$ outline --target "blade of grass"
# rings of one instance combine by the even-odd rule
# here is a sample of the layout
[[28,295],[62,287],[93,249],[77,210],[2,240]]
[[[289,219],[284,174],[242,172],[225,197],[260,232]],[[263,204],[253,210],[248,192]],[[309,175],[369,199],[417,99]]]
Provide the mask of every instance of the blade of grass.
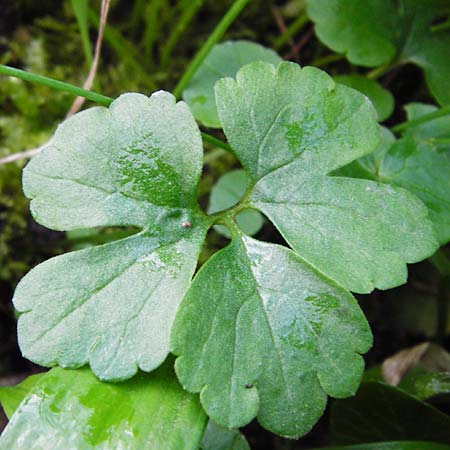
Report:
[[93,63],[93,56],[91,44],[89,37],[88,9],[88,0],[71,0],[71,5],[75,15],[78,25],[80,32],[81,39],[87,67],[91,67]]
[[74,85],[57,80],[44,76],[32,73],[19,69],[4,65],[0,65],[0,75],[5,75],[10,76],[34,83],[46,86],[53,89],[63,91],[77,96],[81,96],[87,99],[102,105],[108,106],[113,100],[112,98],[96,93],[92,91],[75,86]]
[[[94,58],[87,77],[83,85],[83,88],[89,90],[92,86],[96,75],[99,62],[103,38],[104,30],[106,23],[110,4],[110,0],[102,0],[101,9],[100,20],[100,24],[98,30],[98,34],[96,42],[95,49]],[[72,105],[67,114],[67,117],[75,113],[80,110],[85,100],[85,97],[78,96],[74,101]]]
[[294,22],[292,22],[282,34],[274,41],[273,46],[274,50],[279,50],[294,36],[307,24],[309,20],[306,13],[301,13]]
[[153,60],[153,47],[157,37],[160,25],[160,18],[159,18],[161,6],[161,0],[151,0],[147,6],[145,17],[145,22],[146,24],[143,37],[144,51],[145,57],[147,61],[152,62]]
[[[151,90],[155,90],[156,86],[144,67],[139,61],[139,58],[133,45],[132,45],[116,30],[110,26],[106,25],[104,32],[104,40],[116,53],[120,61],[127,65],[132,71],[139,75],[149,88]],[[88,19],[95,27],[99,27],[100,20],[96,12],[89,8],[88,15]]]
[[205,0],[192,0],[182,12],[180,18],[175,26],[171,32],[166,42],[162,48],[161,55],[161,63],[163,67],[167,65],[170,60],[172,53],[173,48],[175,47],[184,31],[195,16],[201,7]]
[[179,98],[184,89],[214,45],[221,39],[229,27],[244,8],[248,4],[249,0],[236,0],[215,28],[189,65],[187,69],[175,88],[173,92],[176,98]]

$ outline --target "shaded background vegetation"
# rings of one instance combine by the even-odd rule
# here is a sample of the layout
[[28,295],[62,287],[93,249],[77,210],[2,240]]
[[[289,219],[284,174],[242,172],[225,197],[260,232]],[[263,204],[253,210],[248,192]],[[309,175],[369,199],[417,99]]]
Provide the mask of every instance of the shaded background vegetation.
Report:
[[[232,2],[223,0],[137,0],[133,2],[116,0],[111,5],[100,64],[94,87],[96,91],[112,97],[128,91],[147,93],[160,89],[172,90],[196,50],[200,47]],[[106,239],[115,230],[104,230],[97,234],[73,233],[69,235],[48,230],[33,222],[21,189],[21,170],[26,160],[0,165],[0,384],[11,384],[40,369],[21,357],[16,340],[15,315],[10,301],[17,282],[30,268],[54,255]],[[82,86],[89,69],[76,19],[69,1],[2,0],[0,22],[0,62]],[[411,267],[408,285],[386,292],[376,291],[359,299],[374,332],[374,347],[366,356],[368,368],[375,367],[395,352],[431,339],[448,349],[448,300],[442,292],[442,281],[431,263],[424,262]],[[332,74],[354,73],[359,70],[341,58],[337,58],[316,39],[311,24],[307,22],[285,43],[279,41],[285,25],[294,23],[304,8],[302,0],[272,1],[252,1],[227,32],[226,39],[246,39],[277,49],[281,55],[302,65],[315,64]],[[59,122],[63,120],[73,100],[70,95],[2,76],[0,83],[0,157],[35,147],[46,142]],[[395,110],[387,125],[404,120],[403,104],[414,101],[431,102],[421,71],[408,65],[381,78],[381,83],[392,92],[396,101]],[[310,434],[297,442],[282,440],[252,423],[244,431],[254,449],[299,449],[328,443],[328,417],[326,413]],[[208,158],[216,149],[207,147],[207,158],[200,190],[202,206],[206,208],[211,187],[221,174],[239,165],[234,157],[224,152]],[[201,260],[226,244],[227,240],[212,230]],[[100,2],[90,1],[90,42],[95,42]],[[256,237],[273,242],[284,242],[274,228],[267,222]],[[186,8],[195,3],[195,13],[183,29],[179,22]],[[174,29],[179,29],[178,39],[174,33]]]

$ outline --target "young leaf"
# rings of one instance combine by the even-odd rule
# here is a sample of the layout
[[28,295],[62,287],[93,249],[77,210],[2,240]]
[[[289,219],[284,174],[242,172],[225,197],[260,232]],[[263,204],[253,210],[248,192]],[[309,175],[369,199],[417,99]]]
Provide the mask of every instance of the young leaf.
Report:
[[410,62],[419,66],[424,70],[427,83],[433,96],[442,104],[450,103],[450,80],[448,76],[450,72],[450,31],[431,32],[433,21],[441,16],[448,4],[445,0],[431,0],[427,1],[409,0],[398,2],[391,0],[367,0],[363,2],[356,0],[308,0],[308,15],[315,23],[315,30],[320,40],[336,52],[345,53],[349,61],[354,64],[371,67],[389,64],[394,60],[404,63]]
[[369,98],[373,104],[377,112],[378,117],[378,121],[382,122],[388,118],[392,114],[394,107],[394,98],[390,92],[382,87],[379,83],[364,76],[358,75],[340,75],[333,78],[337,82],[358,90]]
[[220,427],[210,420],[208,423],[206,430],[201,443],[200,450],[250,450],[249,444],[243,435],[237,430],[230,430]]
[[218,117],[214,91],[214,86],[217,80],[226,77],[234,77],[240,68],[246,64],[255,61],[264,61],[275,64],[279,63],[281,59],[277,53],[258,44],[246,41],[228,41],[223,43],[216,45],[208,55],[186,88],[183,93],[183,98],[191,109],[196,119],[204,125],[210,127],[217,128],[221,128],[221,124]]
[[148,372],[160,365],[167,355],[170,329],[178,306],[190,282],[207,226],[197,205],[196,192],[201,169],[202,145],[199,131],[186,105],[182,103],[176,104],[171,94],[159,91],[149,98],[139,94],[125,94],[111,104],[111,108],[93,108],[75,115],[60,126],[50,146],[28,164],[24,172],[24,191],[31,200],[31,208],[36,220],[50,228],[62,230],[111,225],[134,225],[144,229],[140,233],[122,240],[56,257],[36,267],[19,284],[14,297],[14,305],[21,314],[18,325],[19,342],[24,356],[44,366],[79,367],[89,362],[93,370],[101,379],[118,380],[129,378],[140,368]]
[[[238,203],[245,193],[248,183],[248,179],[244,170],[237,169],[227,173],[222,176],[212,188],[208,212],[210,214],[227,209]],[[246,234],[251,236],[257,233],[263,225],[263,217],[258,211],[252,210],[245,210],[236,215],[236,221],[242,231]],[[230,239],[230,233],[226,227],[218,225],[214,229]]]
[[21,403],[0,439],[0,450],[39,450],[43,449],[62,450],[72,449],[85,450],[117,449],[194,450],[198,448],[206,422],[206,418],[197,397],[184,391],[179,385],[168,363],[151,374],[140,374],[127,382],[115,384],[101,383],[88,369],[68,370],[57,368],[53,369],[41,378]]
[[219,113],[225,133],[236,155],[241,161],[255,187],[248,203],[263,212],[277,227],[294,250],[311,265],[346,288],[355,292],[366,293],[376,288],[387,289],[404,283],[406,279],[406,263],[417,262],[431,255],[438,247],[427,216],[427,210],[417,198],[405,190],[370,181],[326,176],[331,172],[372,151],[379,142],[379,131],[373,107],[365,96],[348,87],[337,84],[321,70],[307,67],[301,70],[297,64],[281,63],[277,69],[267,63],[251,63],[240,70],[235,81],[228,78],[219,80],[215,87]]
[[0,386],[0,402],[6,415],[9,420],[19,405],[29,392],[34,385],[45,375],[43,374],[37,374],[28,377],[16,386]]
[[334,403],[331,410],[331,429],[336,443],[343,444],[352,444],[390,440],[411,440],[441,442],[447,445],[450,440],[450,418],[446,415],[433,407],[416,399],[397,388],[376,382],[362,383],[356,396],[350,399],[340,400]]
[[201,401],[209,416],[220,425],[231,428],[245,425],[256,416],[264,427],[283,436],[296,437],[308,432],[322,414],[326,404],[327,394],[337,397],[352,395],[358,387],[364,364],[360,353],[366,352],[371,344],[371,334],[367,323],[354,298],[347,292],[316,271],[287,248],[237,235],[227,247],[214,255],[197,274],[178,312],[172,334],[172,351],[179,356],[176,362],[177,375],[187,390],[201,393]]

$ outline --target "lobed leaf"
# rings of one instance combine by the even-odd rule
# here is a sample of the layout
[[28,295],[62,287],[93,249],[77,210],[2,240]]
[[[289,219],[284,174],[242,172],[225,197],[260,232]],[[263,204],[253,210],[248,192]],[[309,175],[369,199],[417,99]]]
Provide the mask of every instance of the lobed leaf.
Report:
[[253,63],[240,70],[236,80],[224,79],[217,82],[216,91],[219,112],[227,138],[253,181],[254,188],[249,198],[249,204],[266,214],[296,252],[317,269],[349,290],[365,294],[376,288],[387,289],[406,282],[406,264],[422,260],[434,252],[437,245],[427,217],[427,210],[417,199],[405,190],[372,182],[326,176],[331,172],[355,159],[371,152],[379,142],[379,130],[372,105],[365,96],[345,86],[338,85],[322,71],[307,67],[302,70],[293,63],[281,63],[276,70],[269,64]]
[[367,351],[371,344],[371,334],[367,323],[355,300],[350,294],[316,271],[285,247],[263,243],[238,234],[227,247],[213,256],[200,270],[181,305],[172,333],[172,351],[179,356],[176,362],[176,372],[183,386],[190,391],[201,392],[201,401],[209,416],[220,425],[230,428],[245,425],[256,416],[264,427],[281,435],[295,437],[306,433],[320,417],[325,407],[327,394],[337,397],[352,395],[357,388],[363,369],[363,360],[359,354]]
[[277,64],[282,60],[278,54],[272,50],[255,43],[243,40],[237,41],[227,41],[223,43],[215,45],[203,62],[186,88],[183,93],[183,98],[192,110],[195,118],[205,126],[216,128],[221,128],[221,123],[218,116],[214,90],[215,83],[220,79],[226,77],[234,77],[241,67],[253,61],[265,61],[270,63]]
[[139,368],[148,372],[159,366],[168,355],[170,330],[178,307],[194,272],[198,255],[208,226],[197,205],[196,192],[201,169],[202,145],[199,130],[186,105],[181,103],[176,104],[171,93],[159,92],[148,98],[139,94],[125,94],[113,102],[110,108],[93,108],[73,116],[59,127],[51,144],[27,165],[24,171],[24,192],[32,199],[31,208],[37,221],[51,228],[62,230],[111,225],[133,225],[143,228],[141,232],[121,240],[56,257],[36,267],[19,283],[13,301],[20,314],[18,325],[19,344],[25,357],[44,366],[79,367],[89,362],[96,375],[105,380],[121,380],[133,376]]

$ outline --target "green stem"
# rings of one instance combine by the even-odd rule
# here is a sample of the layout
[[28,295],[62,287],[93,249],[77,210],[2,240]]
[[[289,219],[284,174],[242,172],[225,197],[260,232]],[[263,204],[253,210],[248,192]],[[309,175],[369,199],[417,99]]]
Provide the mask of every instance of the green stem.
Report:
[[114,100],[111,98],[76,86],[44,76],[32,73],[4,65],[0,65],[0,74],[10,76],[34,83],[49,87],[50,88],[70,93],[76,96],[79,96],[103,105],[107,106]]
[[341,54],[333,53],[334,54],[326,55],[326,56],[314,59],[309,65],[315,67],[321,67],[333,62],[339,61],[345,58],[345,54]]
[[450,114],[450,104],[441,108],[440,109],[411,120],[403,122],[391,128],[391,132],[399,132],[403,131],[408,128],[414,126],[436,119]]
[[301,13],[293,23],[289,25],[285,31],[274,41],[273,46],[274,50],[278,50],[281,48],[296,34],[302,29],[304,25],[308,23],[309,20],[306,13]]
[[232,23],[250,0],[236,0],[224,16],[211,34],[192,60],[187,69],[175,88],[173,92],[176,98],[179,98],[181,94],[197,70],[212,48],[222,37]]
[[374,80],[380,77],[391,70],[394,66],[392,65],[384,65],[386,66],[381,66],[374,69],[366,74],[367,78]]
[[201,133],[203,140],[215,146],[225,150],[228,152],[232,153],[232,149],[230,145],[224,142],[219,139],[204,132],[201,132]]

